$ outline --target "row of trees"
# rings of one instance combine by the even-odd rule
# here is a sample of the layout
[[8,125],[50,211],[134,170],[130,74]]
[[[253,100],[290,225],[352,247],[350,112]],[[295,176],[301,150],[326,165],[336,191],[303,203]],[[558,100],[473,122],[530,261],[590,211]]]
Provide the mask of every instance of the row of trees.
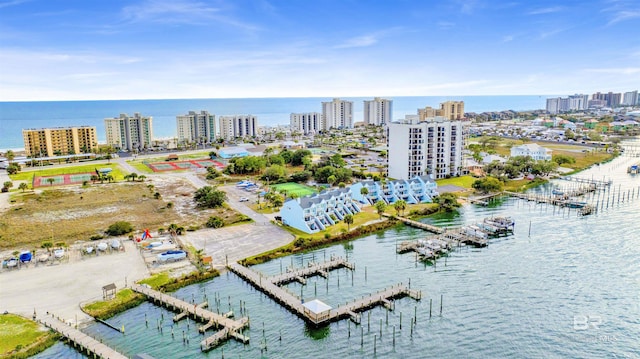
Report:
[[503,163],[495,161],[484,166],[484,172],[488,175],[499,179],[503,181],[507,179],[512,179],[524,175],[530,174],[540,176],[545,176],[556,170],[558,167],[558,163],[554,161],[540,160],[535,160],[528,156],[515,156]]

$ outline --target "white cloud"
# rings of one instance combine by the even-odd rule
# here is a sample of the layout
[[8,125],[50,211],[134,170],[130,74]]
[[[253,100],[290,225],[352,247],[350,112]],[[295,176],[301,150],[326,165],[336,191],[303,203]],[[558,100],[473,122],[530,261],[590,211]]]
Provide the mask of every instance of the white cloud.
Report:
[[629,75],[640,74],[640,67],[626,67],[622,68],[590,68],[583,71],[593,73],[597,73],[617,75]]
[[31,1],[29,0],[9,0],[11,1],[6,1],[0,2],[0,8],[3,8],[11,6],[19,5],[26,2]]
[[619,10],[621,11],[616,11],[613,15],[612,19],[609,21],[607,25],[613,25],[620,22],[637,18],[640,18],[640,10]]
[[526,14],[530,15],[540,15],[554,13],[562,11],[566,8],[562,6],[554,6],[552,7],[548,7],[536,9],[531,11]]
[[504,37],[503,35],[502,42],[505,43],[510,42],[514,40],[515,39],[515,35],[505,35]]
[[435,24],[442,29],[448,29],[453,28],[456,24],[452,22],[444,21],[439,21]]
[[343,43],[335,47],[337,48],[345,48],[366,47],[371,46],[377,43],[379,41],[375,35],[365,35],[351,38],[347,40]]

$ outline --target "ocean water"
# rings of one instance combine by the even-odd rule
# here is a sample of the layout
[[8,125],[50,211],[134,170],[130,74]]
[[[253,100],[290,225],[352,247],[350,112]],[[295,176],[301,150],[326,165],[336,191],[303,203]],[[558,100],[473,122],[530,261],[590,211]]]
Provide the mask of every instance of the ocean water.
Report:
[[[396,301],[395,310],[390,312],[378,307],[363,313],[361,326],[343,320],[319,329],[310,328],[300,319],[232,274],[227,273],[209,282],[190,286],[173,294],[187,300],[203,301],[206,295],[215,310],[238,312],[241,299],[245,303],[252,326],[244,332],[252,339],[247,346],[231,340],[206,353],[201,353],[199,343],[203,338],[194,322],[172,323],[173,313],[147,302],[108,320],[117,327],[126,326],[125,336],[98,323],[82,329],[129,356],[145,352],[157,358],[421,358],[425,357],[444,358],[637,358],[640,352],[640,249],[637,235],[640,201],[636,195],[633,201],[613,201],[597,214],[580,217],[576,212],[514,199],[504,199],[486,207],[467,205],[455,214],[439,214],[424,221],[446,227],[472,223],[486,217],[509,215],[516,220],[515,236],[492,240],[487,248],[462,247],[434,264],[417,263],[413,254],[395,254],[397,242],[429,236],[421,230],[399,226],[351,241],[265,263],[253,268],[267,274],[275,274],[288,265],[302,266],[312,260],[322,260],[333,255],[347,256],[357,266],[354,273],[344,269],[330,272],[329,278],[311,277],[305,286],[293,282],[287,289],[309,300],[316,297],[334,307],[399,282],[411,282],[411,288],[423,291],[422,301],[405,298]],[[638,159],[621,157],[611,162],[585,171],[580,177],[613,179],[612,191],[640,193],[640,176],[626,174],[626,166]],[[36,358],[84,358],[71,348],[60,342]],[[555,180],[543,191],[555,186],[565,186],[570,182]]]
[[[187,99],[165,100],[128,100],[33,102],[0,102],[0,151],[13,148],[23,148],[22,129],[87,125],[96,127],[99,142],[106,141],[104,129],[104,118],[117,117],[121,113],[132,114],[136,112],[153,117],[153,129],[155,138],[172,137],[176,135],[176,116],[192,110],[206,110],[216,115],[251,114],[256,115],[260,125],[269,125],[288,124],[290,112],[321,112],[321,102],[332,100],[328,98],[252,98],[250,99]],[[403,118],[407,114],[416,114],[418,108],[427,106],[438,107],[439,103],[449,100],[464,100],[466,112],[476,112],[510,110],[532,110],[544,108],[546,97],[536,96],[477,96],[443,97],[430,96],[420,97],[387,97],[393,100],[393,117],[397,119]],[[354,101],[354,121],[361,121],[363,117],[363,101],[373,98],[346,98],[342,99]]]

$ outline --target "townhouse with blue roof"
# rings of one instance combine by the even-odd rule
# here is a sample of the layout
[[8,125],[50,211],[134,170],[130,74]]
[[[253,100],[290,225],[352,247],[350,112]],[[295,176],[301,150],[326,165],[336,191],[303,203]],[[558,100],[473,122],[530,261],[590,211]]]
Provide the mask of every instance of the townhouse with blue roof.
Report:
[[286,201],[280,211],[280,215],[284,224],[300,230],[306,233],[314,233],[322,230],[344,219],[347,214],[353,215],[361,211],[357,203],[353,199],[349,188],[341,188],[309,196],[306,196]]

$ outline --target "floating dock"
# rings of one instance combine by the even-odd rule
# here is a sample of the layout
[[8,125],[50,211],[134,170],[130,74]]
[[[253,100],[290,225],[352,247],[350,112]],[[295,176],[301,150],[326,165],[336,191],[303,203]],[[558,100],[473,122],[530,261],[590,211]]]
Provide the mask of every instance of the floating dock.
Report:
[[193,317],[195,319],[206,324],[199,328],[202,333],[213,326],[221,329],[213,335],[205,339],[201,343],[201,350],[206,351],[216,346],[229,338],[233,338],[243,343],[249,342],[249,338],[241,334],[242,330],[250,324],[248,318],[244,317],[239,320],[235,320],[231,319],[225,315],[218,314],[205,309],[205,303],[199,304],[192,304],[163,293],[141,285],[134,284],[130,287],[134,291],[145,295],[150,300],[155,303],[160,304],[171,310],[179,312],[173,319],[177,321],[187,316]]
[[128,357],[120,353],[97,340],[57,319],[52,315],[47,315],[47,316],[37,319],[38,322],[55,331],[66,338],[71,346],[77,349],[78,351],[87,353],[90,358],[119,359],[127,359]]
[[383,216],[393,218],[398,220],[412,227],[422,229],[437,234],[441,234],[445,232],[445,229],[440,227],[417,221],[412,220],[404,217],[388,215],[389,214],[383,214]]
[[343,267],[355,270],[355,265],[340,258],[333,258],[328,262],[312,264],[306,268],[275,276],[265,276],[237,263],[228,264],[227,268],[247,282],[273,299],[309,323],[318,326],[345,318],[349,318],[359,324],[359,312],[375,306],[381,305],[391,310],[393,309],[392,299],[408,296],[416,300],[421,300],[422,292],[413,290],[403,284],[399,284],[353,301],[334,309],[330,309],[321,313],[314,313],[305,307],[303,299],[292,294],[277,284],[297,280],[293,278],[319,274],[323,271]]

